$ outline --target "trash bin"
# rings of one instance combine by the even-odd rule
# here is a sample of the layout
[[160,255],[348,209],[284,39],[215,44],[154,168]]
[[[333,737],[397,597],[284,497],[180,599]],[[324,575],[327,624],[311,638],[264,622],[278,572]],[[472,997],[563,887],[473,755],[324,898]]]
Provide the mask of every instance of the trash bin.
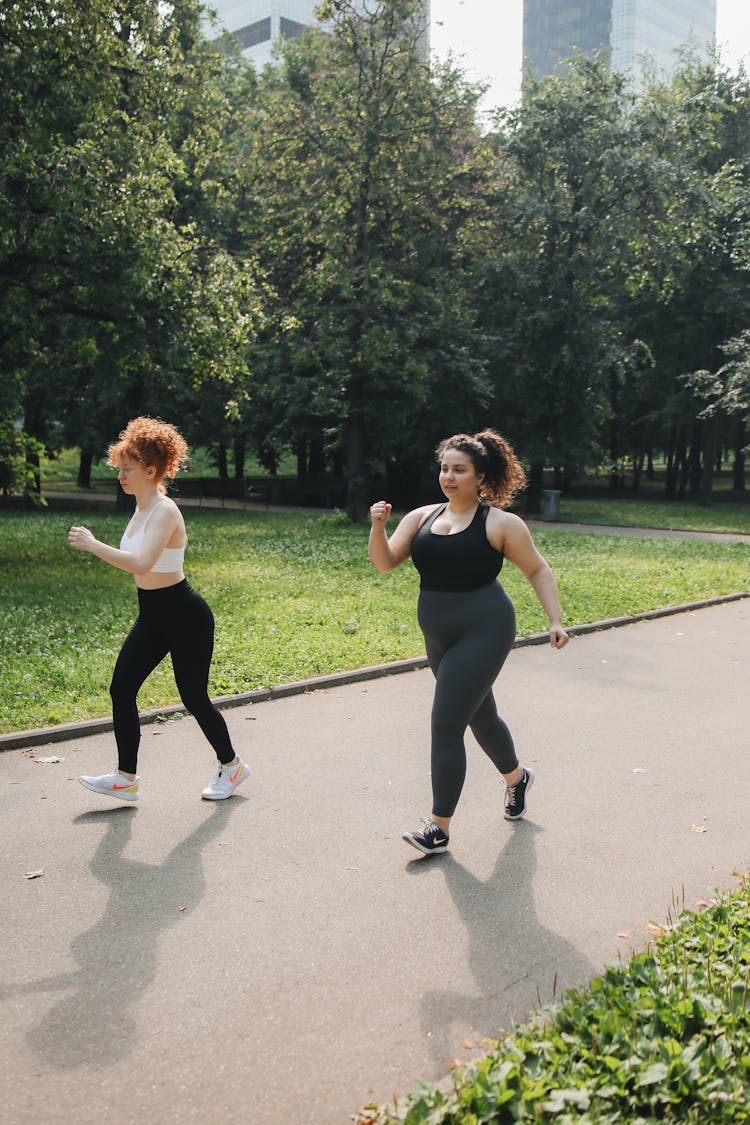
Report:
[[560,517],[560,502],[561,490],[544,490],[542,493],[542,500],[541,509],[542,519],[546,521],[557,522]]

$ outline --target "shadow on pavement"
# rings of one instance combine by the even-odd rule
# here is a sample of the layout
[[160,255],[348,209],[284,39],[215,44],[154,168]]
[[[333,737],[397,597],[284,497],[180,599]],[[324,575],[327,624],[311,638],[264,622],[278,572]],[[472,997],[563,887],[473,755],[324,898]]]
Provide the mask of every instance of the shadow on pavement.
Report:
[[474,995],[447,990],[425,992],[422,998],[422,1028],[436,1065],[436,1073],[444,1074],[456,1053],[458,1033],[463,1038],[469,1028],[473,1037],[500,1037],[520,1017],[526,1018],[530,1008],[559,1000],[564,990],[591,978],[597,970],[575,946],[539,922],[534,902],[533,883],[536,866],[536,837],[543,829],[525,819],[515,824],[499,854],[491,875],[484,881],[475,876],[449,853],[431,860],[410,862],[407,869],[411,875],[422,875],[440,869],[469,936],[467,961],[478,987]]
[[100,920],[73,940],[70,950],[80,969],[33,982],[18,990],[22,993],[56,991],[66,992],[26,1036],[33,1052],[47,1064],[62,1070],[83,1065],[106,1066],[129,1054],[138,1030],[132,1008],[156,975],[160,933],[178,922],[200,902],[206,890],[200,851],[224,829],[235,801],[215,803],[203,822],[174,848],[160,865],[124,859],[122,854],[130,838],[136,809],[126,807],[84,813],[74,819],[74,825],[106,825],[106,831],[89,865],[93,876],[112,890],[107,906]]

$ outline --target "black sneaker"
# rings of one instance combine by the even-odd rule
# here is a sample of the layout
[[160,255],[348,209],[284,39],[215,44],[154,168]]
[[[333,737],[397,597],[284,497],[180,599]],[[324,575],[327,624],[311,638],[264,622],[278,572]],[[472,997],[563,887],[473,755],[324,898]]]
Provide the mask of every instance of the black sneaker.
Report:
[[443,852],[447,850],[449,842],[449,836],[436,824],[429,817],[420,817],[424,826],[422,830],[402,834],[402,839],[419,851],[426,855]]
[[506,787],[504,806],[504,817],[509,820],[516,820],[522,818],[526,812],[526,795],[534,781],[534,774],[533,770],[522,767],[522,778],[514,785]]

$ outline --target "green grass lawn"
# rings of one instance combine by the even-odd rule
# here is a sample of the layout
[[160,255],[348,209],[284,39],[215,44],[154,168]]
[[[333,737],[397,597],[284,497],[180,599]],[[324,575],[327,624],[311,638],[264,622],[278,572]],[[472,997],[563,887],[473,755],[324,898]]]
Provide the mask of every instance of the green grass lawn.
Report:
[[652,499],[627,499],[589,498],[563,494],[561,500],[560,513],[562,521],[650,528],[677,529],[689,529],[750,534],[750,504],[736,501],[721,501],[707,508],[687,501],[668,501]]
[[[235,513],[204,509],[186,511],[190,540],[186,564],[187,579],[209,600],[217,620],[217,641],[210,688],[214,696],[419,654],[424,650],[415,618],[417,576],[409,562],[391,575],[377,575],[366,556],[367,526],[353,526],[342,517],[277,513]],[[124,517],[87,512],[85,516],[45,512],[22,514],[0,513],[0,638],[5,672],[0,680],[0,732],[108,715],[110,708],[108,686],[114,661],[135,613],[136,601],[133,580],[89,555],[72,551],[66,543],[69,524],[83,522],[103,541],[118,543]],[[747,545],[686,542],[544,531],[534,537],[556,572],[567,623],[582,623],[749,588],[750,549]],[[517,608],[519,636],[543,630],[547,622],[526,580],[510,565],[501,575]],[[168,661],[149,678],[138,699],[146,709],[178,701]]]

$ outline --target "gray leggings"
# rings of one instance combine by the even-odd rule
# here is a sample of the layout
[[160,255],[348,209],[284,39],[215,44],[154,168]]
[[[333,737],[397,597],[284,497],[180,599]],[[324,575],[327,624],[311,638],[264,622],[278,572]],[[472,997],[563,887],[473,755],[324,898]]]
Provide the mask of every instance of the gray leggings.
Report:
[[465,730],[469,725],[478,743],[501,773],[510,773],[517,767],[518,761],[510,731],[497,712],[492,686],[503,665],[515,639],[515,613],[512,603],[498,581],[475,590],[459,593],[421,590],[418,603],[418,620],[424,635],[427,655],[436,683],[432,713],[432,743],[431,760],[434,815],[452,817],[458,802],[466,774]]

